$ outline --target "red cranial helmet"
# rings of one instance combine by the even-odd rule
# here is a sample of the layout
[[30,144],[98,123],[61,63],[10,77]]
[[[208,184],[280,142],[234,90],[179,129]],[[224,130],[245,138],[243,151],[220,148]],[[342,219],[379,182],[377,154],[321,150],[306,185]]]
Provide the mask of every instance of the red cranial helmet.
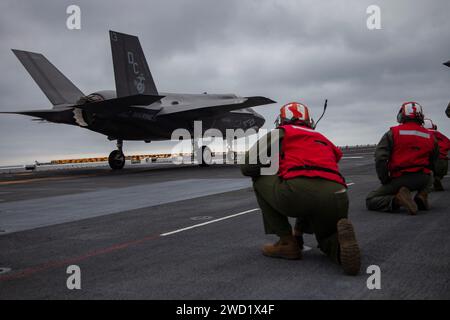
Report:
[[296,102],[293,102],[283,105],[280,110],[280,114],[277,120],[277,125],[292,124],[300,124],[305,125],[311,128],[315,127],[314,126],[314,122],[310,116],[309,110],[307,106],[301,103]]
[[403,103],[399,111],[397,116],[397,120],[399,123],[403,123],[408,120],[415,121],[420,122],[418,123],[423,123],[424,117],[422,106],[419,103],[415,102],[407,102]]

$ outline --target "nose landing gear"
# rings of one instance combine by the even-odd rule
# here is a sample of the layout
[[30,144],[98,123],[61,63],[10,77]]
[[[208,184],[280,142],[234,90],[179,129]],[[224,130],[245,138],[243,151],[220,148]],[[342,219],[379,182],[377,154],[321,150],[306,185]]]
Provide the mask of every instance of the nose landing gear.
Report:
[[123,142],[123,140],[118,139],[117,142],[117,150],[112,151],[109,156],[108,158],[108,162],[112,170],[119,170],[123,168],[125,164],[125,156],[122,150]]
[[207,146],[202,146],[201,149],[201,161],[199,165],[199,166],[203,167],[207,167],[211,165],[212,163],[212,153],[211,149]]

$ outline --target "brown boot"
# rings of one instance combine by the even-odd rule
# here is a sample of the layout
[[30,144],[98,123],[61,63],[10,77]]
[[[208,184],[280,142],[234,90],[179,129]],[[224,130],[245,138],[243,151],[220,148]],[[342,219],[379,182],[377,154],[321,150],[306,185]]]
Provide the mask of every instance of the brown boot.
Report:
[[337,230],[339,245],[339,256],[340,262],[343,268],[345,273],[349,275],[354,275],[358,274],[361,265],[360,250],[357,242],[352,223],[347,219],[344,218],[339,220],[337,224]]
[[302,259],[302,253],[298,245],[296,238],[292,235],[288,235],[286,236],[282,236],[279,241],[274,244],[268,244],[264,245],[262,251],[265,256],[272,257],[288,259]]
[[425,191],[421,191],[417,193],[414,199],[414,200],[417,205],[419,210],[429,210],[430,208],[430,206],[428,200],[428,195]]
[[413,201],[411,193],[409,189],[405,187],[401,187],[396,195],[394,199],[397,205],[405,207],[408,211],[410,215],[416,215],[418,210],[417,204]]

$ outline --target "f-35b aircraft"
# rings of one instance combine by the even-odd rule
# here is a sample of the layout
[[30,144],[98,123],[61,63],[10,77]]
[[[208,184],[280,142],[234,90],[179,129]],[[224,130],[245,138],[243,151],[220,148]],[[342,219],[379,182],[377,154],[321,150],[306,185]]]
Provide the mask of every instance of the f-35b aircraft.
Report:
[[[194,121],[202,121],[202,132],[212,128],[220,130],[224,137],[226,129],[259,129],[266,120],[250,107],[269,104],[276,102],[270,99],[258,96],[242,97],[231,94],[196,94],[158,93],[139,41],[136,36],[110,31],[110,35],[116,90],[100,91],[85,95],[65,76],[41,54],[13,49],[14,53],[53,105],[53,109],[3,112],[1,113],[20,114],[34,117],[50,122],[74,125],[106,135],[109,140],[117,140],[117,150],[112,151],[109,157],[109,164],[112,169],[124,168],[125,158],[122,148],[124,140],[141,140],[146,142],[170,139],[173,130],[180,128],[186,129],[193,134]],[[196,146],[202,156],[208,146]],[[203,163],[203,155],[199,162]]]

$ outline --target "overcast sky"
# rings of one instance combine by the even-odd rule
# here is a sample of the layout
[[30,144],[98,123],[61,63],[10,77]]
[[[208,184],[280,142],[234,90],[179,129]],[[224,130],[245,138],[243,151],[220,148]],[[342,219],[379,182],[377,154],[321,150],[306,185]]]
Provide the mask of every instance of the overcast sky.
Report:
[[[207,93],[235,93],[242,96],[261,95],[277,100],[277,104],[255,108],[267,119],[265,127],[271,128],[280,106],[291,101],[300,101],[309,106],[316,119],[321,114],[324,98],[329,99],[329,111],[317,128],[338,145],[376,143],[387,129],[395,123],[396,114],[402,102],[414,100],[422,104],[426,115],[435,121],[443,133],[450,135],[450,119],[445,117],[444,110],[450,100],[450,69],[441,64],[450,59],[450,1],[308,1],[292,0],[266,1],[262,0],[216,1],[212,0],[158,1],[39,1],[1,0],[0,8],[0,111],[52,108],[50,103],[12,53],[11,48],[41,52],[85,93],[115,88],[108,34],[109,29],[139,36],[158,89],[164,92]],[[0,165],[93,155],[107,155],[116,145],[99,134],[72,126],[33,122],[26,116],[0,115]],[[164,143],[126,142],[124,151],[129,154],[164,150]],[[66,9],[71,3],[81,7],[81,30],[67,30],[66,25]],[[366,8],[374,3],[381,8],[381,30],[368,30]]]

